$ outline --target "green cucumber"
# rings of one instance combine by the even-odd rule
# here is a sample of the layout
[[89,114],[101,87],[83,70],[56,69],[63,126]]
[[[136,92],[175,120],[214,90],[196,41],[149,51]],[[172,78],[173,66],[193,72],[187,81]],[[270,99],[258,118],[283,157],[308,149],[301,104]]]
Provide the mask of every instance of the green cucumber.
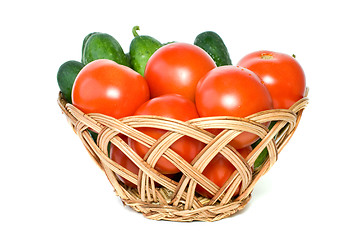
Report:
[[216,33],[211,31],[207,31],[202,33],[201,33],[195,38],[194,45],[201,47],[204,50],[210,55],[215,62],[217,66],[217,67],[227,65],[232,65],[232,64],[228,50],[220,36]]
[[128,65],[128,61],[126,56],[120,44],[115,38],[108,34],[95,32],[96,33],[89,34],[84,40],[84,44],[83,51],[82,60],[85,65],[95,60],[100,59],[107,59],[112,60],[122,65]]
[[100,33],[98,32],[93,32],[91,33],[90,33],[84,38],[82,46],[82,49],[81,62],[85,64],[84,61],[83,55],[84,53],[85,46],[88,40],[92,35]]
[[[263,150],[259,155],[256,160],[254,164],[254,169],[256,169],[261,166],[268,156],[268,151],[267,147],[263,149]],[[259,143],[261,139],[252,144],[252,148],[255,148]]]
[[[260,167],[267,158],[268,156],[268,151],[267,147],[263,149],[263,150],[259,155],[256,160],[254,164],[254,169],[256,169]],[[262,140],[263,139],[258,139],[258,140],[250,146],[254,149]],[[269,126],[268,129],[270,130],[275,125],[276,121],[272,121]]]
[[[93,131],[88,129],[88,131],[90,134],[94,142],[97,144],[98,133],[97,133]],[[110,157],[110,148],[111,144],[110,141],[107,147],[108,155],[108,157]]]
[[132,32],[134,36],[134,38],[131,42],[130,47],[130,55],[131,67],[137,72],[143,76],[144,76],[144,73],[146,65],[148,60],[156,50],[163,46],[163,44],[154,38],[150,36],[143,35],[139,36],[136,30],[140,30],[138,26],[134,26],[136,27],[133,27]]
[[72,94],[72,88],[75,80],[77,76],[80,71],[84,66],[84,64],[80,62],[72,60],[71,60],[62,64],[59,68],[57,74],[57,80],[60,90],[62,93],[67,102],[72,103],[71,92]]
[[129,67],[132,68],[131,59],[130,53],[129,52],[125,54],[127,59],[127,65],[125,65]]

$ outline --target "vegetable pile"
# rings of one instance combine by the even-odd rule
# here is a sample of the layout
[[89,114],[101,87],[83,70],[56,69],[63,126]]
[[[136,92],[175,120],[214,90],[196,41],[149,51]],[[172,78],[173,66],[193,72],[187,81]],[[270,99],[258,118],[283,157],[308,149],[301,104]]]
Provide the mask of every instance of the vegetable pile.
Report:
[[[130,45],[129,52],[125,53],[119,42],[109,34],[97,32],[89,33],[83,40],[81,62],[70,60],[61,65],[57,75],[57,81],[64,98],[85,113],[101,113],[117,119],[135,115],[155,115],[185,121],[200,117],[223,116],[246,117],[257,112],[272,109],[287,109],[304,96],[306,86],[304,72],[294,56],[271,51],[256,51],[245,56],[233,66],[229,53],[221,37],[213,31],[203,32],[196,37],[193,44],[179,42],[163,43],[152,37],[138,34],[139,27],[135,26],[132,30],[134,37]],[[204,170],[203,174],[221,188],[236,168],[219,153]],[[186,161],[190,163],[204,147],[204,143],[189,137],[182,137],[170,147]],[[255,134],[244,132],[229,143],[245,158],[261,140]],[[111,159],[137,175],[139,168],[115,146],[109,145]],[[161,156],[154,169],[173,179],[178,178],[179,170],[165,158]],[[133,139],[120,136],[141,158],[146,155],[148,148]],[[159,139],[166,131],[150,128],[138,128],[138,130],[155,139]],[[254,164],[254,168],[258,168],[267,157],[268,153],[265,148]],[[204,196],[211,197],[209,193],[199,185],[195,191]],[[120,178],[127,186],[135,187],[130,181]],[[214,134],[219,134],[222,129],[207,129]],[[95,141],[98,134],[89,130]],[[266,123],[270,129],[275,123]]]

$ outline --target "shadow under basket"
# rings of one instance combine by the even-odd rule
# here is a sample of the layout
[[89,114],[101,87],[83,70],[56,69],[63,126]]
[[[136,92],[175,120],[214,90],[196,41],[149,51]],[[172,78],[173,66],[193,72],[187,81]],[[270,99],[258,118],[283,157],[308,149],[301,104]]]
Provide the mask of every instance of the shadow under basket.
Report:
[[[186,122],[155,116],[131,116],[119,119],[96,113],[85,114],[73,105],[66,102],[61,93],[59,93],[58,104],[72,127],[81,140],[93,159],[104,172],[114,188],[115,192],[122,200],[124,204],[141,213],[147,218],[157,220],[184,221],[216,221],[229,216],[244,208],[251,198],[251,193],[256,183],[275,163],[279,154],[292,136],[298,126],[303,111],[308,103],[307,90],[305,96],[297,102],[289,109],[276,109],[259,112],[245,118],[227,117],[211,117],[194,119]],[[236,169],[224,185],[220,188],[201,173],[205,168],[218,153],[222,154]],[[204,149],[189,163],[170,148],[173,143],[184,135],[205,143]],[[255,134],[262,139],[245,159],[228,143],[242,132],[249,132]],[[139,169],[139,174],[134,174],[108,157],[108,143],[115,144]],[[171,179],[157,171],[154,167],[162,155],[180,170],[180,175],[177,180]],[[148,147],[150,151],[142,158],[135,153],[119,135],[126,136]],[[146,127],[162,129],[167,131],[162,137],[156,140],[136,129]],[[268,156],[260,166],[254,169],[254,163],[258,156],[266,147],[268,151]],[[197,183],[214,197],[207,198],[200,195],[195,191]],[[223,129],[217,136],[204,129]],[[127,187],[119,178],[125,179],[138,188]],[[88,130],[98,133],[96,143],[92,138]],[[269,130],[266,123],[276,121],[273,127]],[[239,186],[239,194],[234,195]]]

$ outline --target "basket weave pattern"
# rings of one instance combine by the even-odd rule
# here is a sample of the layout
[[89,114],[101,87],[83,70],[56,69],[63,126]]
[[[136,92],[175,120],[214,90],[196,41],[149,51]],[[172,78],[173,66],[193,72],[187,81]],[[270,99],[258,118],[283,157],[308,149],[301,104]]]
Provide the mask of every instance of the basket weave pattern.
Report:
[[[95,113],[85,114],[71,104],[67,103],[60,93],[58,99],[58,103],[73,129],[80,138],[86,148],[99,167],[103,170],[118,196],[120,196],[124,204],[143,214],[148,218],[158,220],[185,221],[215,221],[226,217],[244,208],[250,199],[252,190],[257,182],[275,163],[278,155],[290,139],[297,127],[303,111],[308,103],[308,98],[304,97],[287,110],[277,109],[260,112],[244,118],[228,117],[212,117],[195,119],[185,122],[172,119],[154,116],[133,116],[117,119],[101,114]],[[202,174],[203,170],[218,153],[222,154],[236,169],[224,185],[220,188]],[[206,147],[189,163],[169,147],[182,136],[188,136],[204,143]],[[245,159],[228,143],[242,132],[249,132],[258,135],[262,140]],[[138,175],[131,172],[109,158],[107,147],[110,142],[116,146],[140,168]],[[167,159],[181,171],[182,175],[179,181],[175,181],[158,172],[154,167],[161,156]],[[120,138],[119,133],[127,136],[149,148],[143,159]],[[168,132],[157,140],[137,130],[142,127],[148,127],[162,129]],[[268,150],[268,159],[257,169],[253,169],[254,162],[266,146]],[[214,196],[210,199],[203,197],[194,192],[198,183],[206,190]],[[137,189],[128,187],[119,180],[119,175],[136,185]],[[98,133],[97,143],[93,141],[88,128]],[[214,135],[205,129],[223,129],[220,134]],[[269,131],[265,124],[271,121],[277,121],[273,128]],[[239,195],[233,196],[240,185],[241,187]]]

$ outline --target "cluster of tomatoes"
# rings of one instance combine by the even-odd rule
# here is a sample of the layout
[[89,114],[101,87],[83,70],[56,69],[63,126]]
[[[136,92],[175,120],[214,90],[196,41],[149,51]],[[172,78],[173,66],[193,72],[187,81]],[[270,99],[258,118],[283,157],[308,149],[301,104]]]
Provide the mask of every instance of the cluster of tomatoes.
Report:
[[[218,67],[209,55],[203,50],[195,45],[184,43],[173,43],[164,46],[157,50],[148,60],[143,77],[132,69],[109,60],[103,59],[96,60],[86,65],[79,73],[73,87],[72,94],[73,104],[85,113],[101,113],[118,119],[124,117],[134,115],[153,115],[167,117],[183,121],[201,117],[220,116],[226,116],[245,117],[260,111],[276,108],[288,108],[303,96],[305,89],[305,78],[303,70],[294,57],[281,53],[262,51],[251,53],[238,62],[237,66],[224,66]],[[219,153],[205,169],[203,174],[220,187],[224,184],[236,168]],[[194,158],[204,147],[203,143],[189,137],[182,137],[170,147],[186,161],[190,163]],[[250,153],[252,144],[259,138],[255,135],[250,133],[243,133],[232,140],[231,144],[244,157]],[[110,153],[111,159],[136,174],[139,168],[115,146],[111,146]],[[163,174],[172,177],[180,171],[162,156],[156,164],[155,169]],[[131,139],[125,139],[128,144],[140,157],[144,157],[149,148]],[[166,131],[153,128],[142,128],[138,130],[155,139],[161,137]],[[206,190],[198,186],[197,192],[208,197],[212,197]],[[125,179],[121,179],[125,184],[134,187],[132,183]],[[221,129],[211,129],[211,133],[218,134]]]

